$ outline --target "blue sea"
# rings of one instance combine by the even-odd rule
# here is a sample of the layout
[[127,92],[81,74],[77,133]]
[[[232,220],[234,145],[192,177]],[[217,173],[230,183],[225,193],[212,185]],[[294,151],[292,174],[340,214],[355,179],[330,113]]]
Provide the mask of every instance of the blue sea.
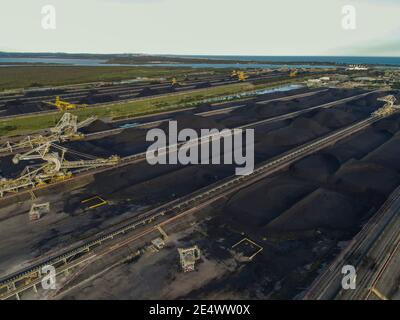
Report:
[[[171,63],[151,64],[139,65],[152,67],[157,66],[173,67],[212,68],[275,68],[279,67],[304,68],[320,68],[333,67],[326,63],[347,64],[355,64],[376,65],[400,67],[400,57],[365,57],[315,56],[216,56],[196,55],[188,56],[170,55],[171,57],[215,59],[230,60],[234,60],[236,62],[222,64],[182,63]],[[1,65],[3,67],[11,66],[16,63],[47,63],[59,65],[90,66],[135,66],[124,64],[105,64],[106,59],[81,59],[59,58],[23,58],[19,57],[13,58],[0,58],[0,63],[6,63]],[[241,61],[246,62],[250,61],[254,63],[237,63],[236,61]]]
[[390,65],[395,66],[400,66],[400,57],[368,57],[346,56],[212,56],[214,55],[206,56],[195,55],[187,57],[195,57],[199,58],[202,57],[210,59],[236,60],[239,61],[252,61],[261,62],[265,61],[270,62],[283,62],[292,63],[299,62],[304,63],[317,62],[322,64],[325,63],[350,64]]

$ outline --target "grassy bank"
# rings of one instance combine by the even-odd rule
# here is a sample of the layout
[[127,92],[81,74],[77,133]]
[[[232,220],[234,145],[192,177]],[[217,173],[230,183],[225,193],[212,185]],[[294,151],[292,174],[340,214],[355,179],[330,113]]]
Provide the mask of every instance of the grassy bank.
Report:
[[[281,81],[264,84],[255,85],[248,83],[235,84],[211,88],[201,89],[191,92],[182,93],[159,97],[151,97],[127,103],[86,108],[72,111],[72,113],[76,114],[80,119],[84,119],[92,115],[96,115],[100,118],[107,118],[118,119],[145,115],[172,110],[178,110],[201,102],[206,99],[226,96],[242,92],[268,88],[299,81],[301,79],[287,79]],[[20,117],[10,120],[0,120],[0,135],[14,135],[30,133],[37,130],[48,128],[55,125],[63,113],[58,112],[50,114]]]
[[113,66],[97,67],[65,66],[16,66],[14,67],[4,67],[0,68],[0,90],[46,86],[54,86],[104,81],[114,81],[130,79],[138,77],[163,77],[178,76],[195,72],[190,68],[147,67],[111,67]]

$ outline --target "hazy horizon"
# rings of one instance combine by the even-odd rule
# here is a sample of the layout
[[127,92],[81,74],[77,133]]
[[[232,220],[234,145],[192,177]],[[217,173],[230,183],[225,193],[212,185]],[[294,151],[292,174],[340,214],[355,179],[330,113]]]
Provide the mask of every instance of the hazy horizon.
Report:
[[309,55],[268,55],[256,54],[252,55],[238,54],[235,55],[231,54],[190,54],[168,53],[163,54],[161,53],[153,53],[131,52],[112,52],[108,53],[94,52],[74,52],[40,51],[4,51],[0,50],[0,53],[13,54],[54,54],[77,55],[132,55],[165,56],[174,56],[197,57],[328,57],[342,57],[377,58],[400,58],[400,54],[391,56],[387,55],[328,55],[330,54],[322,55],[324,54],[316,55],[311,54]]

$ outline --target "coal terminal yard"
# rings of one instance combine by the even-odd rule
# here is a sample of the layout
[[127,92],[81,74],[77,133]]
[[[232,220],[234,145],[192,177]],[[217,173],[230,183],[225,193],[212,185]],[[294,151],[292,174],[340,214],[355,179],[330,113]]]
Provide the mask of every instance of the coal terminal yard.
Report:
[[[90,170],[78,170],[70,179],[31,190],[27,188],[0,197],[0,298],[107,299],[111,297],[117,299],[294,299],[302,297],[322,269],[335,259],[342,247],[354,237],[400,184],[399,156],[396,151],[399,146],[399,112],[375,115],[386,103],[377,99],[391,95],[400,99],[399,91],[393,90],[343,89],[327,88],[310,89],[303,87],[291,91],[273,92],[217,104],[206,103],[184,110],[113,122],[97,120],[80,129],[85,138],[60,143],[60,147],[76,152],[77,156],[84,154],[103,159],[118,155],[122,159],[118,165]],[[199,133],[201,129],[254,129],[254,174],[244,178],[235,177],[235,164],[184,165],[178,164],[150,165],[143,155],[151,143],[145,140],[148,130],[156,128],[168,133],[171,120],[177,121],[178,130],[190,128]],[[39,268],[48,263],[55,265],[63,284],[50,294],[36,289],[41,279]],[[196,273],[181,273],[177,248],[196,246],[201,247],[201,258],[196,264]],[[0,155],[1,176],[10,179],[17,178],[26,163],[12,164],[13,152]],[[40,203],[50,203],[51,211],[36,221],[29,221],[29,211],[33,197]],[[161,235],[166,245],[158,249],[150,242]],[[31,166],[38,163],[35,158],[28,160]]]
[[[241,82],[235,77],[231,77],[229,73],[225,75],[195,75],[174,84],[169,80],[140,81],[132,83],[113,84],[101,83],[69,88],[65,87],[33,90],[29,90],[24,93],[0,96],[0,119],[11,119],[17,116],[52,112],[58,111],[56,107],[50,104],[59,96],[63,101],[80,106],[99,106],[149,97],[167,95],[176,93],[221,86]],[[248,81],[261,81],[266,82],[281,79],[289,78],[289,73],[285,72],[269,72],[271,73],[249,75]]]
[[[301,306],[311,306],[304,316],[312,316],[320,301],[354,301],[400,301],[400,48],[398,38],[400,27],[400,1],[291,1],[287,0],[229,1],[162,0],[24,1],[5,0],[1,16],[0,67],[0,305],[12,308],[12,315],[26,311],[49,315],[49,308],[15,308],[26,301],[58,301],[57,313],[78,315],[76,309],[61,306],[100,300],[100,306],[89,307],[92,318],[105,307],[117,318],[119,312],[141,319],[264,319],[276,305],[279,316],[289,311],[299,318]],[[343,318],[344,308],[320,311],[319,317],[336,312]],[[369,307],[364,303],[355,309],[358,316]]]

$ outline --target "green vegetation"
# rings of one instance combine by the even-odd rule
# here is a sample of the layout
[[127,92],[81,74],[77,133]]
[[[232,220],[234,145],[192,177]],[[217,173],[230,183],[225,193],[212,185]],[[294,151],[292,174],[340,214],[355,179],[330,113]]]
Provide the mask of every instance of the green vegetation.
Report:
[[176,56],[147,55],[127,55],[123,56],[114,56],[108,59],[107,63],[117,64],[151,64],[156,65],[159,63],[174,63],[187,64],[191,63],[202,64],[231,64],[233,69],[235,64],[253,64],[276,65],[297,65],[301,64],[312,65],[331,65],[335,66],[340,64],[332,62],[323,62],[314,61],[316,62],[306,61],[270,61],[266,60],[262,61],[257,60],[225,59],[222,57],[218,59],[215,57],[212,59],[205,57]]
[[145,67],[115,67],[111,66],[99,67],[63,66],[17,66],[13,67],[6,67],[0,68],[0,90],[19,88],[26,88],[36,86],[53,86],[103,81],[116,81],[120,80],[133,79],[137,77],[164,77],[179,76],[195,72],[190,68]]
[[0,122],[0,136],[7,135],[15,135],[34,132],[35,131],[44,129],[55,125],[61,117],[61,113],[55,113],[51,114],[34,117],[29,117],[19,118],[14,120],[4,121]]
[[235,84],[211,88],[201,89],[194,91],[176,94],[160,97],[151,97],[127,103],[115,105],[107,105],[109,106],[82,109],[75,112],[80,117],[84,118],[94,114],[98,115],[100,117],[110,117],[114,119],[118,119],[130,117],[139,116],[179,109],[192,106],[195,103],[199,103],[205,99],[229,95],[234,93],[252,90],[255,88],[252,84],[246,83],[242,84]]
[[400,82],[395,82],[394,84],[393,82],[392,88],[395,89],[400,89]]
[[[195,91],[171,94],[167,96],[145,98],[126,103],[118,104],[112,104],[75,110],[71,112],[78,115],[79,119],[84,119],[92,115],[96,115],[100,118],[120,119],[146,115],[162,112],[176,110],[189,107],[206,99],[227,96],[238,93],[270,88],[289,83],[299,82],[302,78],[288,79],[267,84],[254,85],[250,83],[242,83],[195,90]],[[10,120],[8,119],[0,120],[0,135],[11,135],[26,134],[38,130],[48,128],[55,125],[61,116],[61,112],[47,114],[24,116],[22,115]]]
[[[138,116],[188,107],[188,104],[203,100],[209,98],[228,95],[243,91],[254,90],[255,86],[248,83],[243,83],[212,88],[200,89],[195,91],[168,95],[169,96],[153,97],[145,98],[128,103],[118,104],[111,104],[103,106],[85,108],[72,111],[74,114],[78,115],[79,119],[84,119],[92,115],[96,115],[100,118],[108,117],[115,118],[121,118]],[[61,112],[48,114],[40,115],[20,116],[10,120],[0,120],[0,135],[13,135],[26,133],[50,127],[57,123],[58,120],[61,116]]]

